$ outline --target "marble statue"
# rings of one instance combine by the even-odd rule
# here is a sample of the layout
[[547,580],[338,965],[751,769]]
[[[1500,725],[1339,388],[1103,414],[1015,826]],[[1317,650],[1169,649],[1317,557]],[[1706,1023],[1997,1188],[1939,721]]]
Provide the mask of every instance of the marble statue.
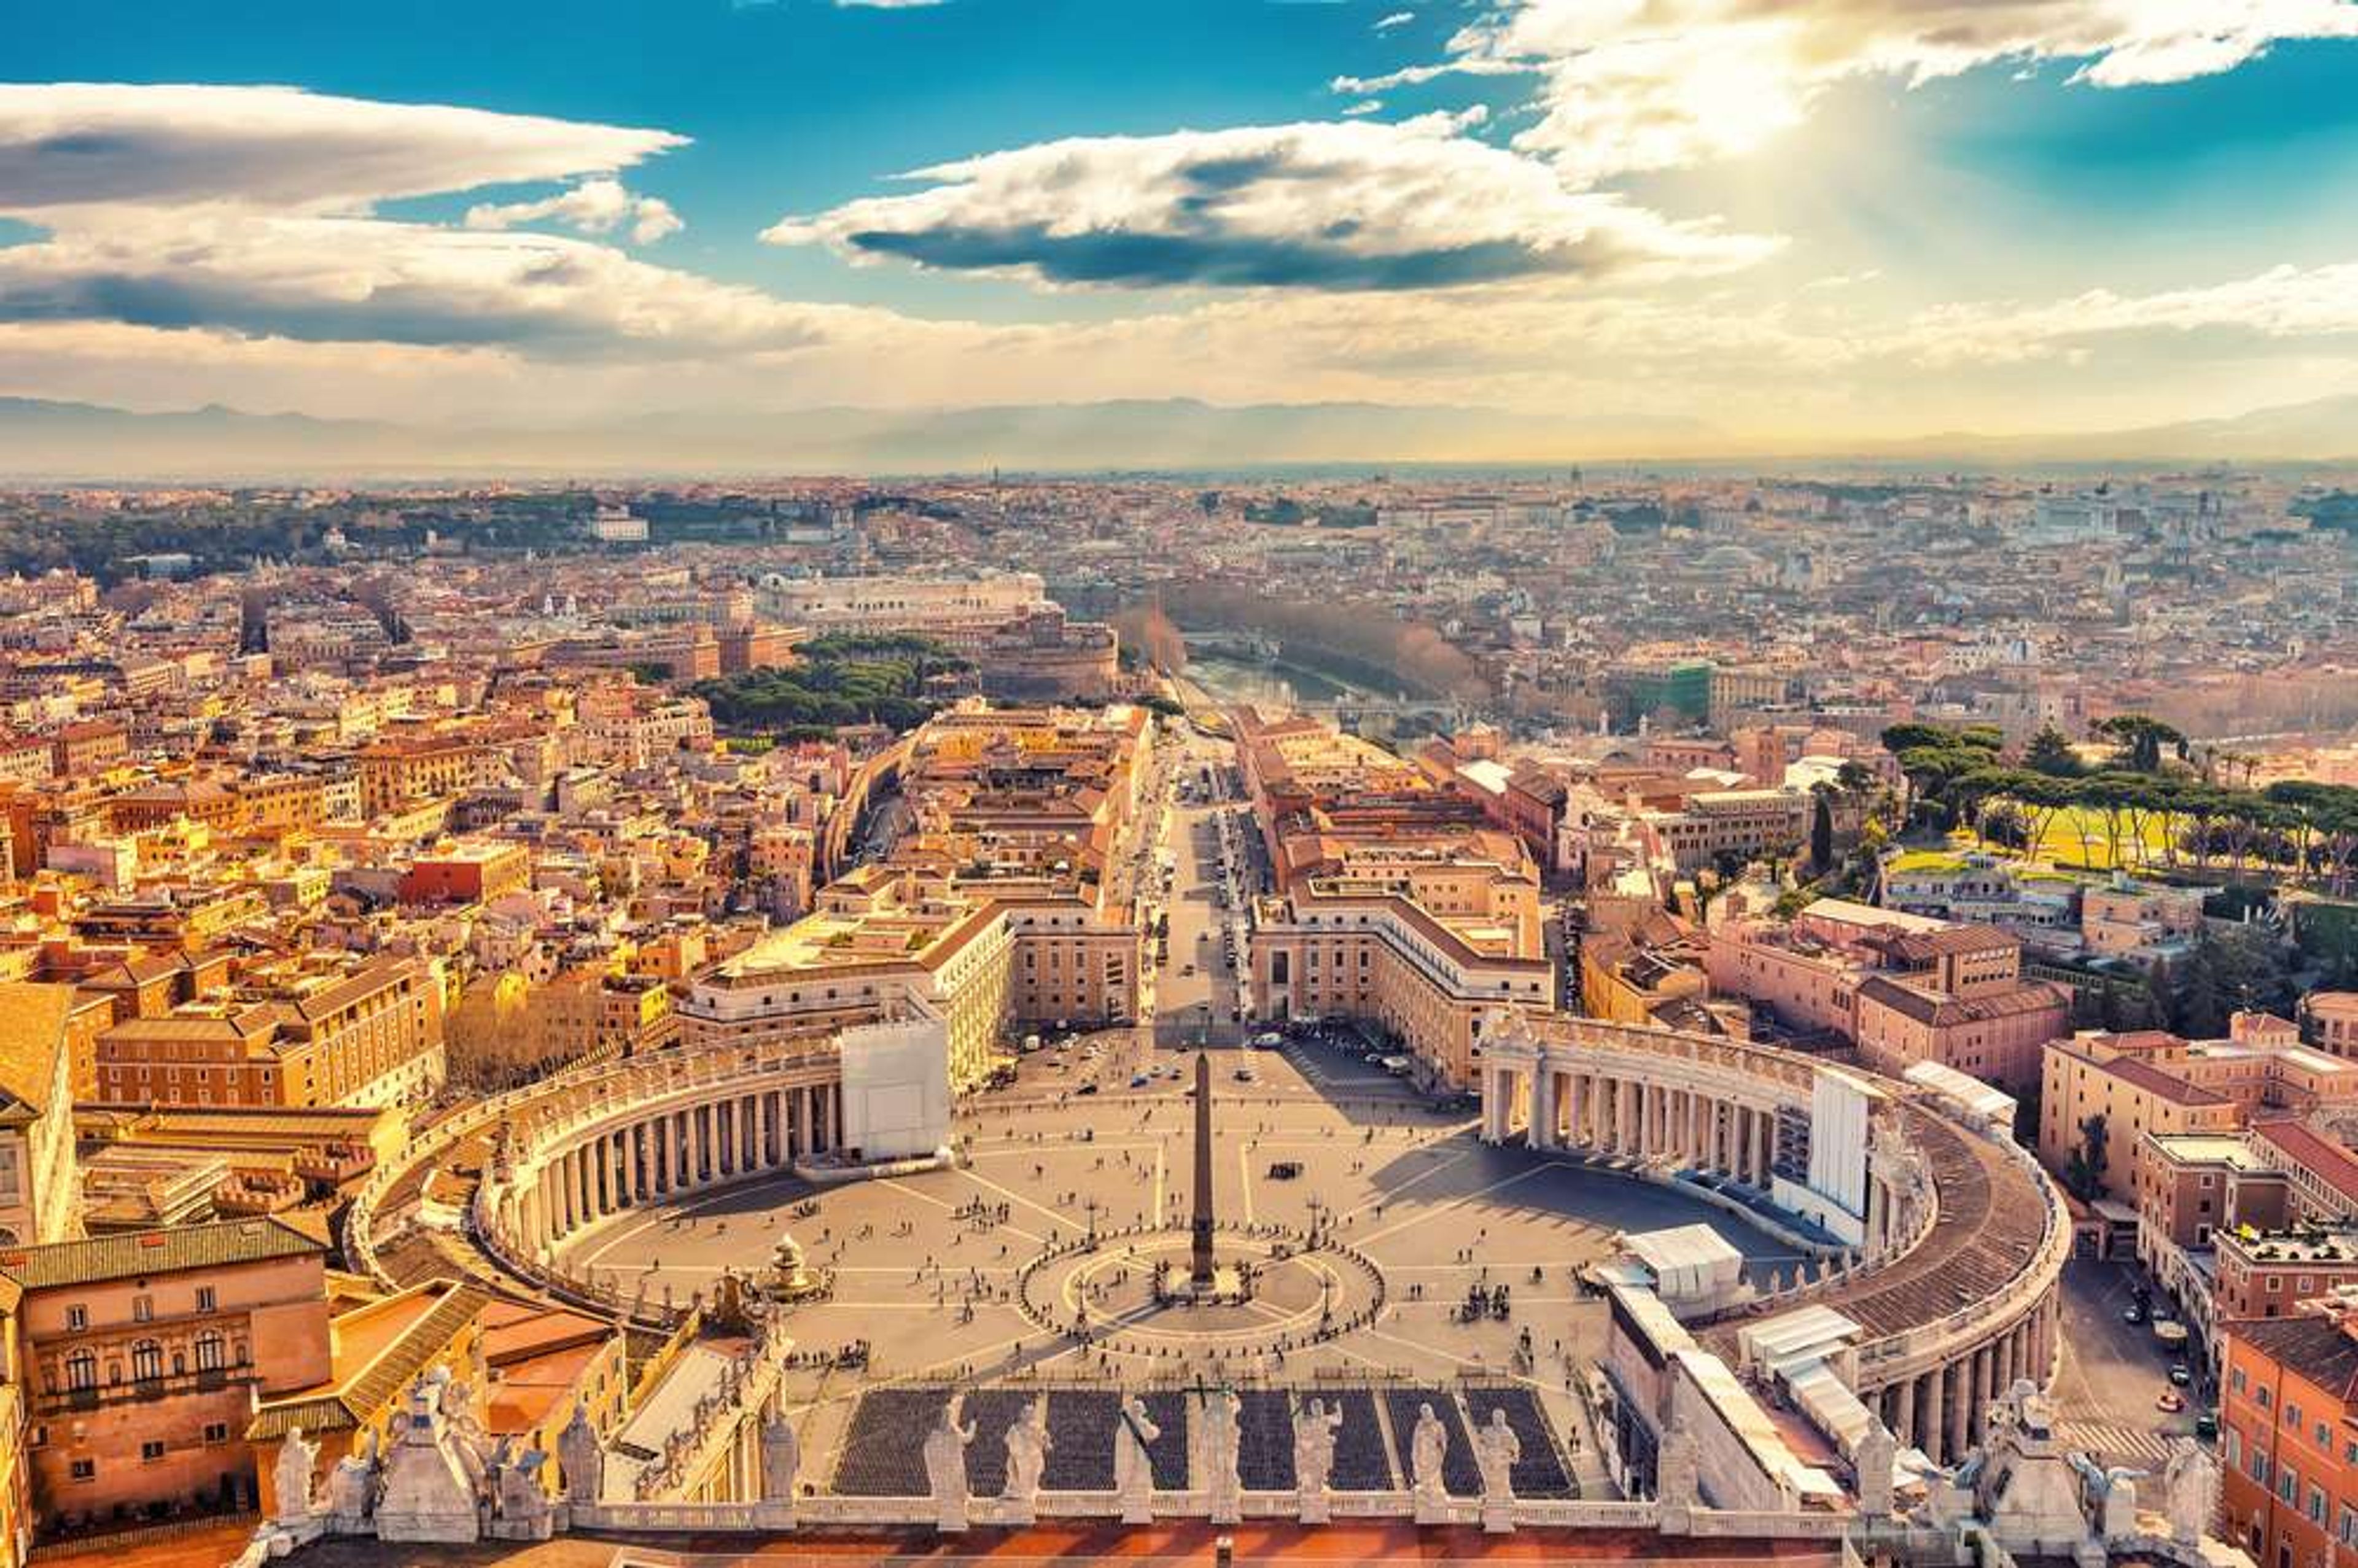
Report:
[[1482,1487],[1481,1498],[1486,1530],[1495,1530],[1511,1528],[1511,1506],[1514,1499],[1511,1466],[1521,1458],[1520,1439],[1508,1423],[1504,1408],[1494,1408],[1487,1422],[1476,1428],[1472,1438]]
[[790,1508],[794,1504],[801,1455],[798,1434],[783,1411],[773,1412],[761,1425],[762,1501]]
[[408,1410],[384,1465],[384,1485],[375,1513],[376,1532],[381,1541],[463,1543],[479,1540],[481,1456],[446,1423],[440,1395],[449,1379],[429,1374],[412,1385]]
[[1239,1474],[1241,1399],[1233,1390],[1220,1390],[1206,1397],[1203,1402],[1202,1453],[1211,1521],[1217,1525],[1240,1522],[1241,1484]]
[[1439,1511],[1445,1503],[1444,1462],[1446,1448],[1446,1431],[1430,1402],[1423,1403],[1412,1430],[1411,1447],[1412,1487],[1417,1522],[1439,1522]]
[[1336,1444],[1336,1431],[1342,1420],[1340,1406],[1329,1410],[1319,1400],[1312,1398],[1304,1411],[1296,1413],[1294,1424],[1294,1466],[1300,1502],[1300,1519],[1303,1523],[1325,1523],[1329,1516],[1329,1488]]
[[1020,1522],[1032,1522],[1048,1454],[1053,1447],[1044,1397],[1033,1398],[1022,1417],[1011,1425],[1006,1435],[1007,1463],[1001,1498],[1020,1518]]
[[936,1511],[936,1530],[946,1532],[962,1531],[967,1526],[968,1496],[966,1449],[975,1437],[976,1426],[970,1422],[962,1428],[956,1422],[957,1401],[946,1404],[936,1426],[924,1441],[923,1456],[931,1496]]
[[1656,1495],[1658,1503],[1665,1509],[1689,1510],[1701,1504],[1697,1445],[1685,1415],[1675,1416],[1658,1453]]
[[2173,1445],[2163,1476],[2166,1491],[2166,1510],[2174,1541],[2182,1545],[2194,1547],[2210,1529],[2217,1504],[2220,1470],[2209,1452],[2192,1437],[2180,1436]]
[[567,1500],[577,1505],[593,1505],[600,1500],[605,1450],[582,1402],[578,1401],[573,1415],[557,1438],[560,1470]]
[[318,1445],[306,1438],[299,1425],[290,1428],[282,1443],[274,1470],[276,1522],[292,1525],[308,1518],[312,1511],[313,1474],[319,1452]]
[[1857,1443],[1854,1456],[1857,1477],[1858,1512],[1871,1518],[1887,1516],[1892,1510],[1897,1443],[1893,1433],[1879,1420],[1872,1421]]
[[539,1449],[523,1449],[506,1437],[501,1438],[490,1472],[492,1477],[492,1521],[489,1533],[504,1540],[546,1541],[554,1531],[554,1509],[539,1473],[547,1464],[547,1455]]
[[347,1533],[361,1530],[374,1506],[380,1458],[378,1433],[373,1428],[368,1432],[360,1453],[347,1454],[332,1468],[328,1482],[327,1507],[337,1529]]
[[1153,1475],[1149,1445],[1161,1437],[1161,1429],[1150,1419],[1142,1400],[1136,1394],[1124,1395],[1115,1434],[1115,1487],[1124,1523],[1151,1523]]
[[2136,1482],[2149,1473],[2141,1469],[2115,1466],[2104,1472],[2100,1531],[2105,1541],[2123,1540],[2137,1532]]

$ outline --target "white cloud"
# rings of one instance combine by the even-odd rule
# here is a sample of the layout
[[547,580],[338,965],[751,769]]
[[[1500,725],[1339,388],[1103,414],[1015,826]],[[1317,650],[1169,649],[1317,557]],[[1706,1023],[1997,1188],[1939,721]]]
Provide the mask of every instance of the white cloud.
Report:
[[[898,319],[886,311],[799,303],[644,262],[590,238],[506,230],[518,223],[551,220],[591,235],[625,233],[644,244],[681,226],[668,204],[628,191],[611,171],[684,142],[675,135],[431,105],[385,104],[267,88],[62,85],[0,88],[0,213],[34,222],[41,237],[0,248],[0,324],[82,323],[274,341],[497,350],[569,362],[789,353],[874,331]],[[388,219],[375,210],[384,201],[519,182],[573,181],[548,198],[476,205],[461,225]]]
[[2358,262],[2304,268],[2284,265],[2247,277],[2129,297],[2101,288],[2042,305],[1968,304],[1942,307],[1920,316],[1894,337],[1894,349],[1925,364],[2001,363],[2057,357],[2081,351],[2098,341],[2141,335],[2150,339],[2214,332],[2258,341],[2314,343],[2318,340],[2358,336]]
[[1528,69],[1541,72],[1540,120],[1518,138],[1518,146],[1552,157],[1574,182],[1586,184],[1628,171],[1684,166],[1748,150],[1804,119],[1823,92],[1846,78],[1887,75],[1915,85],[1992,62],[2078,61],[2073,80],[2107,88],[2178,81],[2235,69],[2280,39],[2358,38],[2358,0],[1509,0],[1501,14],[1465,28],[1452,41],[1450,60],[1370,81],[1338,81],[1336,90],[1360,94],[1446,72]]
[[671,207],[662,200],[632,194],[616,179],[602,178],[586,181],[556,196],[535,201],[503,204],[478,204],[468,211],[463,221],[469,229],[503,230],[535,222],[557,221],[585,233],[627,232],[634,243],[646,245],[680,231],[685,225]]
[[438,105],[401,104],[314,94],[286,87],[57,83],[0,85],[0,211],[27,216],[60,209],[130,204],[155,209],[238,202],[280,211],[351,211],[378,201],[503,184],[609,174],[687,142],[670,133]]
[[925,189],[853,201],[815,216],[785,219],[763,236],[777,244],[825,243],[855,259],[899,258],[934,268],[1017,274],[1053,283],[1146,287],[1193,285],[1354,290],[1449,287],[1535,276],[1610,276],[1716,270],[1747,265],[1775,248],[1775,240],[1726,233],[1713,223],[1674,222],[1607,193],[1567,191],[1549,167],[1460,135],[1481,118],[1479,110],[1393,123],[1311,123],[1136,137],[1070,138],[914,170]]
[[1373,31],[1380,34],[1406,26],[1414,21],[1416,14],[1412,11],[1403,10],[1390,13],[1379,18],[1373,26]]

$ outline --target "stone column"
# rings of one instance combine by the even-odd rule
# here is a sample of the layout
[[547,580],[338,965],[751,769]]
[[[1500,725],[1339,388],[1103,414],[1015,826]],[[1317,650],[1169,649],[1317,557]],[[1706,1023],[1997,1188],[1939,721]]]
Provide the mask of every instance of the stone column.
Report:
[[1945,1381],[1943,1370],[1936,1368],[1921,1377],[1922,1395],[1920,1404],[1919,1444],[1935,1464],[1950,1464],[1944,1403]]
[[1536,1150],[1552,1150],[1558,1146],[1556,1110],[1556,1069],[1542,1057],[1534,1069],[1530,1123],[1530,1146]]
[[1917,1379],[1910,1378],[1896,1385],[1896,1407],[1891,1427],[1902,1444],[1919,1445],[1916,1431],[1916,1404]]
[[1738,1106],[1734,1111],[1739,1132],[1737,1173],[1740,1179],[1750,1183],[1754,1165],[1755,1130],[1753,1118],[1749,1108]]
[[1963,1456],[1970,1446],[1973,1435],[1974,1410],[1973,1370],[1970,1357],[1952,1362],[1943,1369],[1947,1451],[1952,1461]]

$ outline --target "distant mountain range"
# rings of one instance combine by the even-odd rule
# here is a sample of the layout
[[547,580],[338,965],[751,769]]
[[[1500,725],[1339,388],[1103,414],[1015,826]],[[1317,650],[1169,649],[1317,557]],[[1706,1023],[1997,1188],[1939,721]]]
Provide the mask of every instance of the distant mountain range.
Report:
[[86,404],[0,398],[0,476],[44,480],[379,478],[505,474],[581,475],[788,472],[912,473],[989,470],[1214,471],[1287,466],[1468,465],[1650,460],[1676,464],[1823,457],[1885,464],[2294,461],[2358,459],[2358,395],[2192,423],[2109,433],[2044,436],[1950,435],[1816,454],[1754,449],[1693,419],[1629,417],[1552,417],[1476,407],[1336,403],[1220,406],[1185,399],[892,411],[836,407],[784,412],[674,412],[555,426],[458,427],[247,413],[217,406],[173,413],[140,413]]

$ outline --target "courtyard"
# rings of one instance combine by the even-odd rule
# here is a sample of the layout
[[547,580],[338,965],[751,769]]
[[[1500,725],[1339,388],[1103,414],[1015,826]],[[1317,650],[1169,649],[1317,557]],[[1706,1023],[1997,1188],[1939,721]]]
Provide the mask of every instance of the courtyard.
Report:
[[1439,1110],[1350,1052],[1312,1045],[1213,1051],[1215,1253],[1251,1287],[1217,1299],[1158,1299],[1157,1282],[1186,1260],[1193,1178],[1192,1051],[1153,1051],[1127,1031],[1024,1059],[1016,1083],[963,1105],[955,1126],[959,1167],[821,1187],[792,1177],[752,1182],[671,1206],[632,1211],[576,1239],[567,1256],[630,1297],[711,1300],[724,1271],[759,1279],[789,1232],[828,1290],[786,1309],[795,1347],[787,1385],[810,1476],[828,1476],[861,1393],[892,1385],[1166,1386],[1184,1379],[1288,1387],[1344,1379],[1426,1386],[1476,1381],[1530,1389],[1575,1455],[1595,1454],[1582,1391],[1604,1344],[1605,1310],[1581,1285],[1581,1271],[1614,1252],[1617,1234],[1704,1222],[1761,1270],[1793,1262],[1780,1244],[1693,1198],[1570,1161],[1480,1143],[1470,1114]]

